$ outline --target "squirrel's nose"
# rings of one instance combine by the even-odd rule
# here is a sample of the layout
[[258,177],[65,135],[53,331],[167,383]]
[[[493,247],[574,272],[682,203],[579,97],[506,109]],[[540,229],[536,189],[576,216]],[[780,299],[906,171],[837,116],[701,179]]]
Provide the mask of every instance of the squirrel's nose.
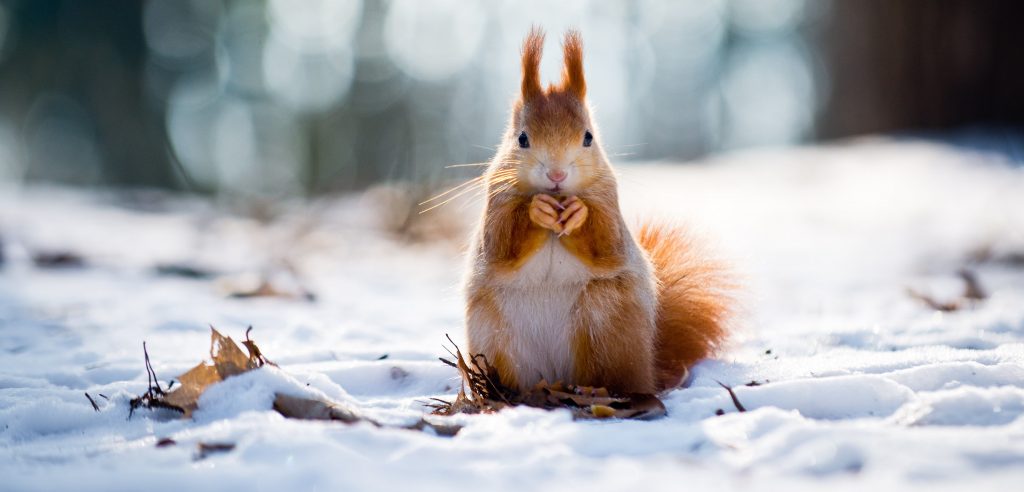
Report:
[[563,170],[556,169],[548,171],[546,175],[548,179],[554,183],[559,183],[565,180],[567,173]]

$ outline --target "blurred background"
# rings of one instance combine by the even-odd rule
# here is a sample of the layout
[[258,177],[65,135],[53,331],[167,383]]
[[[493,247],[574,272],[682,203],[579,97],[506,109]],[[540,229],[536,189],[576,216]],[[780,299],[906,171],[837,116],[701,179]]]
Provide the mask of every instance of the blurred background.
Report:
[[236,196],[289,197],[362,189],[380,182],[448,180],[479,172],[476,168],[445,169],[449,165],[489,160],[506,122],[508,106],[517,91],[519,43],[533,23],[549,32],[543,74],[551,81],[559,76],[559,38],[567,26],[583,31],[590,93],[607,151],[617,160],[686,160],[729,149],[797,144],[874,133],[930,135],[998,150],[1022,162],[1020,127],[1024,122],[1024,3],[1007,0],[645,0],[641,1],[287,0],[0,0],[0,180],[17,183],[50,182],[83,186],[165,188]]

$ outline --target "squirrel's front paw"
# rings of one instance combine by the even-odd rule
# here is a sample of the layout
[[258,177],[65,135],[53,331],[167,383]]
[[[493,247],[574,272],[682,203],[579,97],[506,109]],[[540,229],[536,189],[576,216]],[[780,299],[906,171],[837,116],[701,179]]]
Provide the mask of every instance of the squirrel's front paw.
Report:
[[541,227],[559,233],[563,233],[563,227],[561,223],[559,214],[556,210],[563,210],[565,207],[554,198],[545,194],[536,194],[533,197],[529,206],[529,216],[532,222]]
[[589,211],[587,206],[582,200],[575,196],[571,196],[562,203],[564,209],[559,216],[558,220],[562,227],[560,235],[569,235],[582,226],[588,216]]

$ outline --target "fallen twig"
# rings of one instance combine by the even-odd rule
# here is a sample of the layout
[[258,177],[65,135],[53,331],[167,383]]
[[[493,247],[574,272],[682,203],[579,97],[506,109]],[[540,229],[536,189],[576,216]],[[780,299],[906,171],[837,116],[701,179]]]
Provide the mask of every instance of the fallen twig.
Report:
[[152,366],[145,341],[143,343],[145,367],[147,373],[148,385],[147,390],[144,394],[130,400],[130,405],[128,419],[130,420],[137,408],[148,408],[146,409],[161,408],[176,411],[185,414],[185,409],[176,406],[168,404],[162,400],[167,394],[161,387],[158,379]]
[[965,288],[963,296],[966,299],[974,301],[978,301],[986,299],[988,295],[981,286],[976,274],[972,271],[965,268],[960,270],[957,274],[961,277],[965,284]]
[[90,395],[86,392],[84,394],[89,401],[94,410],[95,411],[99,413],[100,409],[96,403]]
[[958,276],[964,281],[964,289],[960,297],[947,301],[940,301],[928,294],[916,290],[912,288],[907,288],[907,294],[911,297],[922,302],[931,308],[943,312],[950,312],[957,311],[965,307],[971,306],[987,298],[987,294],[981,286],[976,274],[972,271],[965,268],[958,271]]
[[262,353],[254,341],[250,339],[250,332],[254,329],[250,324],[245,333],[245,339],[243,343],[249,353],[250,360],[258,367],[268,364],[278,368],[277,364],[267,359]]
[[719,381],[715,382],[725,389],[726,389],[734,405],[739,412],[747,412],[746,408],[742,405],[735,393],[731,387]]

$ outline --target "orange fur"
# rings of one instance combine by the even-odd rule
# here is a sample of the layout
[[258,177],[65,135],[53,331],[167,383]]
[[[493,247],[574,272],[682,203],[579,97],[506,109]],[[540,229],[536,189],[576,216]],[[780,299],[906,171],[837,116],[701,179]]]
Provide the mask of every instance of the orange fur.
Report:
[[656,364],[660,389],[669,388],[679,385],[689,366],[714,354],[728,335],[726,321],[730,312],[730,291],[732,286],[722,267],[709,259],[706,254],[698,250],[682,229],[662,224],[648,222],[642,225],[636,239],[651,258],[659,285],[658,298]]
[[504,347],[508,344],[507,333],[508,328],[507,323],[502,317],[494,297],[495,293],[490,289],[482,288],[476,290],[468,299],[466,311],[469,326],[486,327],[495,331],[497,336],[489,337],[470,336],[467,348],[470,354],[483,354],[488,358],[488,362],[497,370],[502,383],[513,387],[517,385],[517,379],[510,359]]
[[635,293],[642,288],[643,280],[627,274],[609,278],[591,280],[580,295],[575,312],[573,327],[573,343],[574,369],[572,383],[587,386],[605,387],[614,394],[643,393],[653,393],[656,388],[653,343],[638,326],[642,326],[648,321],[645,309]]
[[583,227],[569,235],[562,236],[559,241],[568,251],[593,270],[600,272],[609,272],[621,267],[625,260],[624,242],[628,237],[628,232],[615,203],[608,204],[592,191],[586,194],[593,197],[585,199],[590,211],[587,220],[587,227]]
[[570,30],[566,33],[563,45],[563,69],[562,78],[559,90],[573,93],[578,99],[584,100],[586,92],[586,85],[583,67],[583,49],[581,36],[577,30]]
[[519,196],[508,196],[504,194],[497,194],[489,200],[487,212],[491,228],[484,237],[482,249],[486,259],[498,270],[503,272],[517,269],[536,252],[547,237],[547,232],[531,221],[528,216],[527,205],[530,200]]
[[522,70],[521,92],[523,100],[528,100],[538,96],[542,95],[543,91],[540,81],[540,63],[542,55],[545,36],[542,30],[536,27],[533,27],[523,43],[521,58]]

